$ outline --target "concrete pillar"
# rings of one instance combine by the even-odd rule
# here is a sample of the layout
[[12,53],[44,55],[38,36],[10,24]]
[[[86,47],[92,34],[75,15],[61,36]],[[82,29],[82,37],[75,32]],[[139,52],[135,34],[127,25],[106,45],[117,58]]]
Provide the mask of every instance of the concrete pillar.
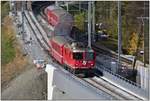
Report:
[[88,47],[91,48],[91,1],[88,1]]
[[32,11],[32,1],[27,1],[27,10]]
[[92,12],[92,34],[93,38],[92,36],[94,43],[95,41],[95,1],[93,1],[92,4],[92,9],[93,7]]
[[117,71],[117,63],[113,61],[111,63],[111,69],[113,73],[116,73]]
[[69,6],[67,1],[66,3],[67,9],[67,13],[69,10]]
[[54,71],[57,69],[55,67],[49,64],[47,64],[46,67],[45,71],[47,72],[47,100],[52,100],[53,98],[54,85],[53,85]]
[[55,1],[55,5],[58,6],[59,6],[59,5],[58,1]]
[[140,69],[141,68],[137,67],[137,71],[136,82],[137,83],[140,85],[141,85],[141,81],[140,83],[141,80],[140,75]]
[[121,1],[118,1],[118,70],[120,67],[120,55],[122,52],[121,48],[122,46],[121,41],[122,43],[122,24],[121,11]]

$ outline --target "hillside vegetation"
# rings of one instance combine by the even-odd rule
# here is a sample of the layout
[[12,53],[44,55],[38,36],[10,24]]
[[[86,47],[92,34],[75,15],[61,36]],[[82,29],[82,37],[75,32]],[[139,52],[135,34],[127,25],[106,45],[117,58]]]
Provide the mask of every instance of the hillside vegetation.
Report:
[[[137,18],[143,16],[147,16],[149,15],[143,12],[145,12],[143,8],[144,8],[144,2],[142,1],[124,1],[122,2],[121,3],[121,8],[122,26],[122,48],[125,53],[128,54],[134,55],[136,51],[137,47],[137,43],[139,36],[139,34],[144,34],[141,31],[142,20]],[[117,5],[118,7],[117,2],[113,1],[103,1],[99,2],[96,2],[96,22],[99,23],[104,23],[106,27],[107,32],[113,40],[114,39],[118,40],[118,14],[117,9],[118,11]],[[141,40],[142,42],[139,43],[141,43],[139,49],[143,49],[143,44],[143,40]],[[140,38],[142,39],[141,36]],[[148,3],[147,1],[146,3]]]
[[26,69],[27,69],[27,65],[29,64],[26,58],[27,57],[24,57],[21,51],[21,47],[19,43],[18,43],[16,38],[15,35],[16,35],[15,28],[13,25],[13,23],[11,17],[8,16],[9,12],[9,4],[7,0],[7,2],[2,1],[1,4],[2,9],[1,13],[2,17],[1,32],[1,61],[2,65],[1,72],[1,77],[2,91],[4,88],[9,82],[10,81],[23,71]]
[[[147,7],[146,5],[144,9],[144,2],[147,6],[148,2],[138,1],[124,1],[122,2],[121,3],[121,9],[122,27],[121,25],[122,31],[122,50],[124,54],[128,54],[135,55],[137,48],[139,48],[139,50],[143,50],[144,35],[139,35],[144,33],[142,33],[142,20],[137,17],[148,16],[149,16]],[[118,6],[116,1],[96,1],[95,4],[95,13],[96,23],[103,23],[103,24],[105,27],[106,32],[110,37],[108,41],[99,40],[99,42],[100,44],[105,46],[110,49],[116,51],[117,49],[118,31]],[[75,12],[71,11],[71,12],[74,16],[75,22],[75,26],[76,26],[81,30],[87,31],[87,26],[85,25],[85,21],[87,17],[87,12],[83,11],[77,12]],[[144,30],[148,30],[148,27],[145,23]],[[138,44],[138,40],[141,40],[140,45],[136,45]],[[70,6],[70,10],[72,10],[71,8]],[[84,12],[86,13],[83,13]],[[140,47],[137,47],[138,46]]]
[[2,5],[1,8],[2,6],[1,10],[2,9],[1,13],[2,17],[1,34],[2,39],[1,41],[2,45],[1,49],[2,47],[2,58],[1,56],[2,60],[2,65],[4,65],[8,63],[13,60],[13,57],[14,59],[16,52],[15,54],[14,41],[15,43],[14,29],[12,27],[12,23],[11,18],[8,17],[9,9],[9,3],[7,2],[2,2],[1,5]]

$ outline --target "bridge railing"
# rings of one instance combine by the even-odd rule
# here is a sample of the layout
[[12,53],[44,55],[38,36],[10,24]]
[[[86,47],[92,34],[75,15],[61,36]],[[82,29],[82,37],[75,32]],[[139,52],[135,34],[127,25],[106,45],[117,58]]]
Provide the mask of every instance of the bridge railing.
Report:
[[144,89],[141,87],[142,86],[138,84],[123,77],[119,75],[114,73],[110,70],[106,69],[108,68],[103,67],[103,65],[100,65],[96,67],[98,70],[103,71],[103,74],[105,78],[106,78],[115,84],[119,86],[128,92],[129,92],[135,95],[136,96],[141,97],[143,99],[148,99],[148,92]]
[[100,68],[96,68],[102,71],[106,71],[115,76],[118,77],[118,78],[123,80],[129,83],[130,84],[131,84],[139,88],[141,88],[141,85],[138,84],[130,80],[129,80],[122,76],[113,72],[110,70],[106,68],[102,65],[101,64]]

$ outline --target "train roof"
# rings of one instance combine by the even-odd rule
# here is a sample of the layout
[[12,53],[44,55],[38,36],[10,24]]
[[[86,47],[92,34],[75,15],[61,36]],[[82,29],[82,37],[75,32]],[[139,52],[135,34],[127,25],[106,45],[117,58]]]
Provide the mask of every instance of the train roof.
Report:
[[59,10],[63,8],[53,5],[51,5],[47,7],[47,9],[52,10],[54,10],[59,9]]
[[63,36],[54,36],[52,39],[53,41],[62,46],[63,45],[68,42],[67,41]]
[[57,15],[58,16],[62,16],[66,14],[68,14],[65,10],[60,7],[59,7],[52,5],[53,6],[48,6],[47,9],[51,11]]
[[[70,38],[69,37],[70,41],[69,39],[68,41],[65,45],[64,47],[70,48],[73,52],[83,52],[88,51],[93,52],[93,51],[90,47],[90,49],[86,47],[84,43],[76,41]],[[67,39],[67,38],[66,37],[66,39]]]
[[51,39],[53,39],[53,41],[62,46],[63,44],[64,46],[65,47],[70,49],[74,52],[82,52],[89,51],[87,52],[92,52],[94,51],[90,48],[87,48],[82,42],[78,42],[74,40],[68,36],[55,36]]
[[63,9],[63,8],[52,5],[53,6],[48,6],[47,9],[51,11],[57,16],[61,18],[61,21],[65,20],[63,21],[69,21],[73,22],[73,16],[69,13]]

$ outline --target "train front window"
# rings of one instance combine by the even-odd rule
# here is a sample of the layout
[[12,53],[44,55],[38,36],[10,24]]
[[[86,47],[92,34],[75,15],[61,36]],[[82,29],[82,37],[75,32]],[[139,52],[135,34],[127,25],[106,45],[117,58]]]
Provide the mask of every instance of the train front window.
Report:
[[86,52],[86,60],[93,60],[94,59],[94,55],[93,52]]
[[78,60],[82,60],[83,58],[83,53],[82,53],[76,52],[78,53],[73,53],[73,59]]

